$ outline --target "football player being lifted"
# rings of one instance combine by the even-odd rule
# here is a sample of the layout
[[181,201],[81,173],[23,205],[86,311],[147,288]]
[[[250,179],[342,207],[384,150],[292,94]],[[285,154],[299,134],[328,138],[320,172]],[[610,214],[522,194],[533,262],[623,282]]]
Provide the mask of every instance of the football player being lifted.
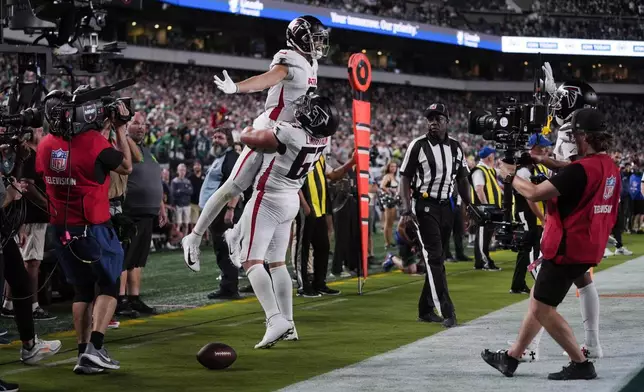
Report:
[[[269,128],[243,130],[241,141],[251,148],[264,151],[264,159],[254,183],[255,192],[245,207],[240,222],[241,261],[256,296],[265,312],[267,322],[265,336],[254,348],[268,348],[281,339],[298,340],[293,319],[292,296],[292,283],[285,262],[290,236],[291,225],[300,208],[299,192],[308,173],[314,169],[317,161],[329,148],[330,137],[336,132],[339,121],[338,110],[327,97],[303,95],[294,104],[294,121],[281,121]],[[268,263],[270,275],[264,267],[264,262]]]
[[[254,129],[270,129],[279,121],[293,121],[294,117],[293,105],[295,100],[301,96],[313,93],[317,86],[318,60],[326,56],[329,50],[329,32],[316,17],[305,15],[292,20],[286,29],[286,42],[289,49],[280,50],[274,57],[267,72],[236,83],[229,77],[227,71],[223,71],[223,80],[215,76],[216,87],[227,94],[252,93],[269,89],[264,112],[251,124]],[[182,240],[185,264],[192,270],[196,272],[200,271],[199,248],[204,232],[225,206],[230,203],[231,207],[237,202],[236,198],[252,184],[263,160],[263,154],[246,146],[237,160],[230,177],[208,200],[192,232]],[[224,233],[234,260],[239,258],[239,224],[232,229]]]

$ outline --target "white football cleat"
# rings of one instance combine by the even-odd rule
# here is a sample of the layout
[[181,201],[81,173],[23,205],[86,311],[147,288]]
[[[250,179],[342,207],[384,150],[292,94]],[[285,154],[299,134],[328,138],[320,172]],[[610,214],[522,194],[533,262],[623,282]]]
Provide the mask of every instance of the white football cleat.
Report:
[[286,341],[298,341],[299,339],[299,337],[293,321],[290,321],[292,327],[292,331],[285,336],[283,340]]
[[620,247],[622,248],[616,248],[616,249],[614,253],[616,255],[622,255],[629,256],[633,254],[633,252],[629,250],[625,247]]
[[186,236],[181,240],[181,244],[183,248],[184,254],[184,262],[188,268],[195,272],[200,272],[200,251],[199,247],[202,239],[202,237],[198,235],[193,232]]
[[[539,351],[538,346],[536,347],[531,346],[533,345],[529,345],[524,351],[521,356],[521,357],[518,362],[526,363],[535,362],[539,360]],[[507,342],[511,347],[514,343],[514,341],[507,341]]]
[[616,239],[611,235],[609,235],[608,242],[611,245],[615,246],[617,243]]
[[231,228],[224,232],[224,238],[227,244],[229,251],[229,256],[234,266],[238,268],[242,267],[241,262],[241,245],[239,242],[237,237],[235,237],[235,230]]
[[259,343],[254,346],[255,349],[269,348],[279,341],[283,339],[291,333],[293,332],[293,328],[292,324],[288,321],[280,314],[276,314],[269,319],[266,323],[267,327],[266,332],[263,338]]
[[607,248],[605,248],[604,254],[603,256],[604,258],[609,257],[614,255],[613,252],[612,252]]
[[[581,351],[585,357],[585,358],[590,359],[598,359],[603,357],[603,351],[601,347],[602,346],[588,346],[584,344],[580,346]],[[567,352],[564,351],[563,354],[564,356],[568,356]]]

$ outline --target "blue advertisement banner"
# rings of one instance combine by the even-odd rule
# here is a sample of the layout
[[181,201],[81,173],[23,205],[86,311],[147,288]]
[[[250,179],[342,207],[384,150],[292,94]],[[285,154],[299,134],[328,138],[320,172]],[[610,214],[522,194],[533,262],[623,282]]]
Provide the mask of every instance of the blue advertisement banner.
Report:
[[163,2],[178,6],[194,8],[218,12],[289,21],[301,15],[308,14],[317,17],[326,27],[345,29],[420,40],[498,51],[502,51],[501,37],[435,26],[413,22],[409,22],[369,15],[349,13],[343,11],[269,0],[159,0]]

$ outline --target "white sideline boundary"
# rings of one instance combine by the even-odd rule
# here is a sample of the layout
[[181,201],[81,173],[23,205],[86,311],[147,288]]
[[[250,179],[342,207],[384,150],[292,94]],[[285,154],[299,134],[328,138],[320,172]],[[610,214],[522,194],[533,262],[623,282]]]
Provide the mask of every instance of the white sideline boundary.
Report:
[[[528,306],[526,300],[486,315],[457,328],[446,330],[397,349],[287,387],[281,390],[286,392],[303,391],[307,392],[406,391],[428,390],[446,392],[458,391],[495,392],[502,390],[523,390],[528,391],[547,390],[551,392],[615,392],[628,381],[644,362],[644,335],[641,330],[644,317],[644,298],[601,297],[602,294],[644,293],[644,256],[594,274],[600,297],[601,310],[600,327],[600,339],[605,357],[595,362],[598,379],[590,381],[570,381],[560,382],[547,380],[548,373],[557,371],[568,362],[568,358],[562,355],[563,351],[546,333],[542,339],[539,362],[520,365],[513,378],[507,378],[481,360],[480,353],[484,348],[495,349],[507,348],[507,340],[515,340],[522,318]],[[583,341],[583,329],[578,300],[573,287],[559,309],[573,328],[578,341]]]

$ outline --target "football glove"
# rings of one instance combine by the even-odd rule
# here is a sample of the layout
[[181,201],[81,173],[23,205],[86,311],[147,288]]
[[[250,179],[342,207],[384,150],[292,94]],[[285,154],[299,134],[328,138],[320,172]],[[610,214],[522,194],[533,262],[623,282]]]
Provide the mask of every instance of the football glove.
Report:
[[225,69],[223,72],[224,79],[222,80],[215,75],[214,77],[215,81],[214,81],[218,89],[222,91],[226,94],[236,94],[239,90],[238,86],[235,84],[229,76]]

